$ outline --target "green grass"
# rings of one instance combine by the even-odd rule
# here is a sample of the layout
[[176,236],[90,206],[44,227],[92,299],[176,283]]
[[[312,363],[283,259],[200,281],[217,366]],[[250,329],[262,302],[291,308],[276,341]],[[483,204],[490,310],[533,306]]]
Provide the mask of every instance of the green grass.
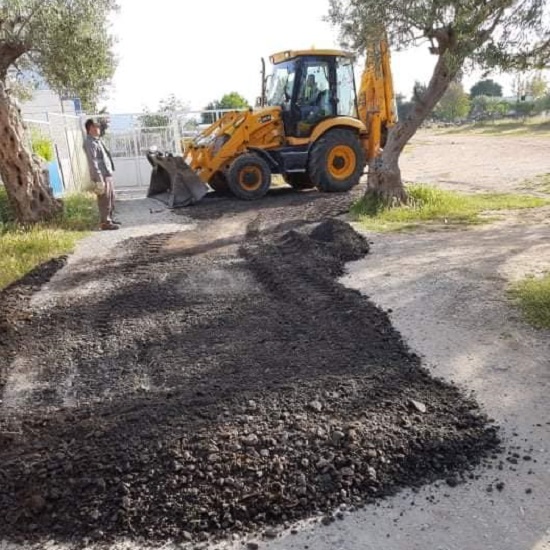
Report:
[[541,135],[550,134],[550,121],[537,119],[529,119],[525,122],[520,120],[499,120],[492,122],[488,122],[474,123],[443,130],[441,133],[448,134],[473,134],[499,136],[504,136]]
[[533,208],[550,204],[550,200],[527,195],[487,193],[479,194],[465,194],[438,189],[427,185],[408,185],[407,190],[410,201],[408,205],[394,207],[390,207],[371,197],[364,197],[354,204],[351,210],[352,217],[365,228],[380,231],[392,231],[409,229],[429,225],[440,227],[486,223],[493,219],[483,214],[488,212],[511,209]]
[[550,173],[538,175],[531,179],[525,180],[520,186],[521,189],[533,190],[538,192],[550,194]]
[[516,283],[511,287],[510,292],[511,296],[515,299],[523,314],[526,320],[534,326],[540,328],[550,328],[550,274],[547,274],[541,278],[529,277]]
[[13,221],[6,195],[5,190],[0,186],[0,290],[23,276],[37,266],[55,257],[72,252],[77,242],[89,232],[97,223],[97,209],[94,196],[90,194],[76,194],[68,195],[64,200],[64,209],[62,214],[54,221],[27,228],[18,225]]

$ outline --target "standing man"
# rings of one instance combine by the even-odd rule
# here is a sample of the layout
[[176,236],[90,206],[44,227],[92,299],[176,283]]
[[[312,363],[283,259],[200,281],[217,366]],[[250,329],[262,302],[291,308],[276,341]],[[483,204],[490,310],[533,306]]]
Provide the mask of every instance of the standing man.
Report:
[[114,184],[113,180],[114,166],[111,155],[101,140],[101,125],[99,120],[91,118],[85,121],[85,127],[87,135],[85,141],[85,149],[87,154],[91,178],[94,183],[94,191],[97,196],[98,207],[100,216],[100,230],[115,230],[119,229],[119,224],[113,218],[115,202]]
[[315,74],[308,74],[306,82],[304,92],[304,98],[307,103],[311,105],[315,102],[319,90],[316,83]]

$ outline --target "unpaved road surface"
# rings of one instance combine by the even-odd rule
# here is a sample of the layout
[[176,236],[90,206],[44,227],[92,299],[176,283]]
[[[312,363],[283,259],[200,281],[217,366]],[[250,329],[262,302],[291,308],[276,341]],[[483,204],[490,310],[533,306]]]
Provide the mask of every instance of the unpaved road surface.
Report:
[[[424,130],[415,136],[405,151],[401,163],[403,178],[410,182],[435,184],[446,189],[471,192],[508,192],[521,190],[526,181],[543,174],[550,174],[550,135],[540,136],[490,136],[436,133]],[[533,193],[533,188],[527,191]]]
[[431,378],[393,329],[385,312],[336,282],[345,262],[365,256],[370,245],[344,222],[322,221],[327,212],[338,214],[351,198],[282,192],[264,201],[269,213],[246,210],[240,202],[215,200],[193,210],[197,228],[182,232],[158,234],[128,240],[100,261],[62,273],[50,283],[50,292],[24,303],[25,285],[12,289],[21,300],[6,300],[15,311],[2,320],[12,345],[4,349],[2,369],[5,373],[0,425],[2,484],[0,491],[0,535],[9,541],[106,542],[138,537],[148,542],[224,539],[233,534],[268,532],[317,513],[329,514],[341,504],[352,510],[401,488],[440,478],[454,485],[477,474],[471,469],[484,459],[498,463],[498,433],[472,400],[451,385]]
[[[359,549],[546,550],[548,537],[548,333],[528,329],[504,297],[507,281],[531,270],[542,270],[548,253],[548,220],[544,210],[509,218],[494,226],[470,230],[360,237],[338,223],[317,223],[344,213],[353,197],[279,191],[257,205],[217,198],[167,218],[151,201],[139,201],[140,214],[124,203],[121,218],[129,220],[123,231],[88,240],[40,292],[39,287],[60,265],[54,262],[2,295],[0,306],[0,406],[0,536],[9,548],[87,545],[143,548],[191,541],[191,546],[212,547],[208,539],[248,534],[266,548]],[[500,427],[498,434],[467,392],[471,389]],[[457,380],[459,388],[430,376],[422,365],[448,380]],[[504,436],[505,452],[497,452],[499,434]],[[306,520],[325,517],[321,525]],[[395,497],[380,499],[408,486]]]
[[[511,304],[506,292],[509,283],[531,274],[538,275],[550,269],[550,207],[506,213],[499,222],[477,228],[397,234],[368,234],[372,243],[370,253],[364,259],[348,264],[342,283],[361,292],[381,307],[391,309],[390,319],[412,349],[418,353],[434,375],[455,381],[466,390],[471,390],[500,427],[506,446],[511,451],[502,468],[483,470],[479,478],[449,491],[445,485],[430,484],[417,491],[406,491],[324,528],[306,524],[295,536],[289,534],[262,547],[271,550],[291,550],[307,548],[319,550],[548,550],[550,546],[550,331],[530,328]],[[403,175],[407,180],[470,192],[526,191],[523,182],[550,171],[549,137],[493,137],[419,134],[402,161]]]

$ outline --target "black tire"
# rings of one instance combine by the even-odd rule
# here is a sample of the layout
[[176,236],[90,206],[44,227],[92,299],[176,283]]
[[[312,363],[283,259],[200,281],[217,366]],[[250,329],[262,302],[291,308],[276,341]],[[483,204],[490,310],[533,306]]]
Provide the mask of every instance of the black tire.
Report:
[[366,163],[366,157],[357,134],[350,130],[337,129],[329,131],[318,139],[312,148],[309,161],[309,173],[312,181],[319,190],[326,192],[345,192],[358,184]]
[[316,187],[315,183],[312,182],[310,178],[308,173],[292,173],[285,176],[285,181],[295,189],[301,190],[306,189],[311,189]]
[[233,194],[239,198],[246,200],[255,200],[264,196],[270,188],[271,182],[271,171],[267,162],[257,155],[249,153],[241,155],[234,160],[227,172],[227,180],[229,188]]
[[208,184],[215,192],[220,193],[227,193],[229,190],[227,179],[222,172],[216,172],[211,178]]

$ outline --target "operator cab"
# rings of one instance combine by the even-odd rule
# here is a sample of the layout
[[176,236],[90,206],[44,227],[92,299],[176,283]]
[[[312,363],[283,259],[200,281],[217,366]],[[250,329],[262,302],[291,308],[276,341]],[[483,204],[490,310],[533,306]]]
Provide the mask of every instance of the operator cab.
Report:
[[274,67],[266,97],[266,105],[271,106],[281,106],[286,136],[308,138],[316,125],[324,119],[345,116],[357,117],[357,108],[352,55],[346,52],[335,50],[309,50],[305,51],[288,51],[273,55],[270,59]]

